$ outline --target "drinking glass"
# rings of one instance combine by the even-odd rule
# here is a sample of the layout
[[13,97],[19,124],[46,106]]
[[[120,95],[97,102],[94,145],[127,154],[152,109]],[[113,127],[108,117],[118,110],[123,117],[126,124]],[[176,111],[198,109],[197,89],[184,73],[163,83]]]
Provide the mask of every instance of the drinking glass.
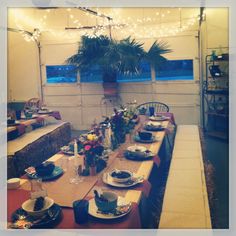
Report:
[[77,159],[81,159],[82,161],[82,158],[72,158],[74,159],[73,162],[74,162],[72,166],[71,171],[73,172],[73,176],[74,177],[70,178],[70,183],[75,184],[79,184],[77,183],[83,182],[84,178],[82,176],[81,178],[82,172],[82,164],[79,164],[79,161],[81,161]]
[[155,112],[155,108],[153,107],[149,107],[149,116],[153,116]]

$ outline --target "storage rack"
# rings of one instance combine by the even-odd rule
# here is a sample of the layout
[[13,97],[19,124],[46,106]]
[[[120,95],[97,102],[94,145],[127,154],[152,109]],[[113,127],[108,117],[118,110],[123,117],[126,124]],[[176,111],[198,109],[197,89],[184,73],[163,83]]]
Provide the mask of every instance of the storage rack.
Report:
[[203,126],[204,130],[207,135],[223,139],[228,140],[229,128],[229,72],[229,54],[223,54],[219,55],[206,55],[206,74],[205,79],[203,85],[203,96],[204,100],[203,105]]

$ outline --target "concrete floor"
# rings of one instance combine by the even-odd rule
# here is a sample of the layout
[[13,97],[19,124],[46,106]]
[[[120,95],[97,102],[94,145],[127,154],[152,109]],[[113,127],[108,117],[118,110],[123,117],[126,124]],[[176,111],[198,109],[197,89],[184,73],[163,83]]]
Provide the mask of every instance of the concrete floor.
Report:
[[206,154],[206,158],[212,165],[214,169],[213,176],[213,197],[212,202],[210,202],[211,207],[212,227],[219,229],[227,229],[229,226],[229,146],[227,142],[222,140],[209,137],[206,136],[205,139]]

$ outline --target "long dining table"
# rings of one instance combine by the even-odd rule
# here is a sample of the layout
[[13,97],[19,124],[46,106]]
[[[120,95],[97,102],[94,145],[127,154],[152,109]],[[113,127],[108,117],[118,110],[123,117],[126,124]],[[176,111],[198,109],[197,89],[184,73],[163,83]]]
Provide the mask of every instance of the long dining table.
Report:
[[[126,142],[110,153],[107,166],[104,170],[94,176],[84,176],[83,181],[76,184],[70,184],[70,178],[74,176],[73,167],[74,156],[68,156],[60,152],[51,157],[49,160],[54,162],[56,166],[61,166],[66,164],[66,169],[61,177],[52,181],[47,181],[43,182],[43,188],[47,191],[47,195],[54,200],[54,202],[62,208],[62,220],[53,228],[62,229],[89,229],[102,228],[135,229],[142,228],[142,224],[140,215],[142,199],[148,198],[150,192],[151,186],[150,182],[148,181],[154,165],[160,166],[160,158],[158,157],[158,153],[165,137],[168,132],[168,128],[171,119],[160,122],[165,129],[161,131],[152,132],[157,139],[157,141],[152,143],[138,143],[134,141],[132,135],[128,134],[126,138]],[[131,211],[126,215],[118,219],[106,220],[100,219],[90,216],[87,223],[83,224],[79,224],[75,223],[73,209],[72,205],[75,200],[85,199],[89,200],[94,197],[94,190],[105,190],[114,191],[117,195],[125,198],[125,200],[132,203]],[[118,188],[110,186],[104,183],[103,179],[106,173],[107,173],[114,169],[125,169],[137,174],[137,176],[143,176],[144,181],[141,183],[129,188]],[[12,213],[21,206],[24,201],[30,198],[30,181],[25,175],[21,177],[21,183],[19,189],[8,190],[8,227],[10,227],[11,217]],[[156,155],[151,159],[143,161],[137,161],[129,160],[124,157],[124,151],[130,146],[135,144],[144,146]],[[142,129],[144,123],[147,121],[148,117],[140,114],[140,122],[135,128],[136,131]],[[80,160],[83,164],[83,159],[81,156]]]

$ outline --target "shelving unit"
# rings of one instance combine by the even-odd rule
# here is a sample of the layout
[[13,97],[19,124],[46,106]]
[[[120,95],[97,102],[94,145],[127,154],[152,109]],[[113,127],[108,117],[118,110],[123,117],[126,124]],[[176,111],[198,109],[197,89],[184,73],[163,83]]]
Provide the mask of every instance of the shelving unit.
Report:
[[203,116],[203,127],[206,134],[210,136],[227,140],[228,139],[229,121],[229,78],[228,74],[229,64],[229,58],[228,54],[217,55],[219,56],[211,55],[206,55],[206,76],[203,85],[203,99],[204,97],[203,108],[204,113]]

